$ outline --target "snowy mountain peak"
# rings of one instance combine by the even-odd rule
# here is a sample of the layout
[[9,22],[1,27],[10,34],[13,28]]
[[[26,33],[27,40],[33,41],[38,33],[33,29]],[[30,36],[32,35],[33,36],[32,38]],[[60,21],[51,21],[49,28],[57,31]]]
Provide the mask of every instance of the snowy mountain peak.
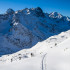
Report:
[[64,21],[69,21],[70,23],[70,17],[66,16],[64,16]]
[[6,12],[6,14],[13,14],[15,11],[13,9],[9,8]]
[[59,19],[63,17],[60,13],[56,12],[51,12],[53,13],[50,13],[49,17],[55,18],[59,18]]

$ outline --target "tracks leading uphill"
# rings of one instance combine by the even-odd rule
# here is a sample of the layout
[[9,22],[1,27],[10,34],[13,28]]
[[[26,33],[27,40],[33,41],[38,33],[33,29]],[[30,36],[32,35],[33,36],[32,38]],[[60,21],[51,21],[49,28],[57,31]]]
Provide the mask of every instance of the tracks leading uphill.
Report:
[[42,70],[46,70],[46,57],[47,53],[43,56],[42,61]]

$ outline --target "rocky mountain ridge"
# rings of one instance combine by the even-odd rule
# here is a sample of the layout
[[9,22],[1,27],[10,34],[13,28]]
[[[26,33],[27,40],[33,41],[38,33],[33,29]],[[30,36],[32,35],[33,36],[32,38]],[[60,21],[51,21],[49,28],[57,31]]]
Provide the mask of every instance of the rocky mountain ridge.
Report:
[[0,55],[3,55],[13,53],[18,51],[22,49],[29,48],[33,47],[35,45],[39,42],[43,41],[54,35],[60,34],[62,32],[66,31],[70,29],[70,18],[62,15],[56,12],[53,12],[49,14],[48,13],[44,13],[42,9],[39,7],[35,8],[29,8],[31,9],[26,8],[22,10],[15,11],[11,9],[8,9],[5,14],[0,14],[0,49],[1,47],[0,52],[1,52]]

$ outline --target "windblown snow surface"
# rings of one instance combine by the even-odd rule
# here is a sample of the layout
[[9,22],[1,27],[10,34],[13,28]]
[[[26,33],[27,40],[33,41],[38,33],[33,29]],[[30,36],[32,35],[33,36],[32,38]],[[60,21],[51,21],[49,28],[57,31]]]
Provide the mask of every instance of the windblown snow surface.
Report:
[[41,8],[37,7],[39,8],[35,8],[29,9],[28,8],[21,10],[15,11],[11,9],[8,9],[6,12],[6,14],[1,14],[0,17],[0,70],[70,70],[70,18],[62,15],[56,12],[53,12],[49,14],[48,13],[44,13]]

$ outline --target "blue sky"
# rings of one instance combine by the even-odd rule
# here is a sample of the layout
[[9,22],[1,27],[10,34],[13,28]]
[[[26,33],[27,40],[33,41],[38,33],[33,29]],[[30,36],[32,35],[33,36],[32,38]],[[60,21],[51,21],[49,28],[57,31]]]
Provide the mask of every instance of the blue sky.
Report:
[[58,12],[64,15],[65,16],[70,16],[70,0],[0,0],[0,13],[5,13],[5,11],[9,8],[11,8],[15,10],[16,12],[16,10],[20,10],[26,8],[26,7],[29,8],[33,8],[38,7],[38,6],[42,8],[44,12],[49,12],[47,13],[54,12]]

